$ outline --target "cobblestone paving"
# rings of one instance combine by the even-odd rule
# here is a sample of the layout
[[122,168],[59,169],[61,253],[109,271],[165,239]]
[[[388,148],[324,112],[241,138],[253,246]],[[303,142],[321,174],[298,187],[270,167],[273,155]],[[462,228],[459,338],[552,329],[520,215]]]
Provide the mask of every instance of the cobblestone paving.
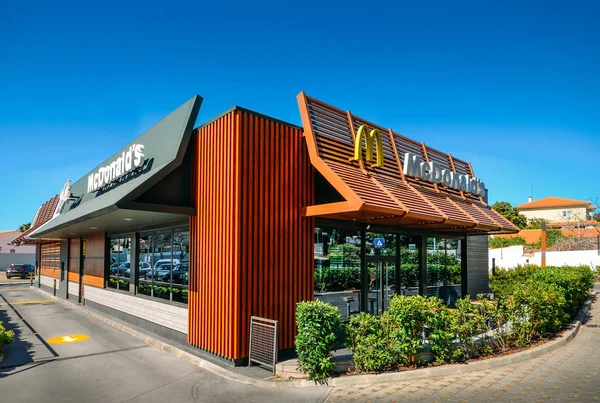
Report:
[[420,402],[580,402],[600,401],[600,328],[593,325],[600,325],[600,303],[596,302],[593,307],[591,316],[587,322],[588,326],[582,326],[576,338],[562,348],[528,361],[483,371],[448,377],[401,382],[396,382],[334,387],[326,402],[399,402],[403,401]]

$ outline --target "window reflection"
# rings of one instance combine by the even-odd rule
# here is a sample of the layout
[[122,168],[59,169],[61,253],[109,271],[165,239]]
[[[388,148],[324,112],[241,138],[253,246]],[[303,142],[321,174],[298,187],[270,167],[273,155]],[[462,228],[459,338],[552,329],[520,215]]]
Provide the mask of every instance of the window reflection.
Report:
[[131,267],[131,237],[118,237],[110,239],[110,248],[111,263],[109,269],[109,278],[106,286],[115,289],[129,291]]
[[[165,300],[187,303],[188,297],[189,267],[189,233],[187,229],[177,229],[140,234],[140,247],[139,254],[140,266],[137,293]],[[142,271],[142,261],[144,267]]]
[[349,316],[360,311],[361,265],[360,257],[361,239],[359,231],[344,230],[328,228],[315,228],[315,279],[315,298],[331,304],[338,307],[344,320],[348,320]]
[[448,306],[453,306],[457,299],[461,298],[461,270],[460,241],[455,239],[437,238],[433,237],[427,239],[427,294],[437,296],[443,300]]

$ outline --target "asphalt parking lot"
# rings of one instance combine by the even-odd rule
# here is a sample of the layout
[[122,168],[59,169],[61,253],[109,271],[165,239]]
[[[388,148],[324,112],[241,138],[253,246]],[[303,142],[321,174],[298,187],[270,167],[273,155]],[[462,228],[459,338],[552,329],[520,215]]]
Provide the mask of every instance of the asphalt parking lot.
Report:
[[10,403],[33,402],[84,402],[89,403],[104,402],[230,402],[238,400],[246,402],[285,401],[289,403],[298,402],[318,402],[324,400],[330,388],[316,387],[292,389],[266,388],[229,381],[162,351],[147,345],[139,340],[85,314],[55,301],[48,294],[28,286],[27,282],[11,280],[0,283],[0,321],[15,332],[15,342],[6,347],[4,361],[0,363],[0,397],[10,396]]

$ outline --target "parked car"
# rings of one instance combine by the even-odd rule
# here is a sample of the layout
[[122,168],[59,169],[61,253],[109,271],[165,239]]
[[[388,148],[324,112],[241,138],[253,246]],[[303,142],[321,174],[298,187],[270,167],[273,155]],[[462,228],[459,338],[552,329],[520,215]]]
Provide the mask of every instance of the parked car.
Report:
[[179,264],[181,260],[177,259],[160,259],[155,262],[154,267],[155,269],[164,264]]
[[150,280],[154,278],[156,280],[165,281],[162,279],[166,276],[170,276],[171,269],[172,265],[170,263],[162,262],[164,263],[157,267],[155,265],[155,269],[150,271],[146,272],[145,278],[146,280]]
[[189,268],[188,264],[178,264],[180,265],[176,265],[173,269],[172,275],[172,279],[173,283],[186,284],[188,283],[188,276]]
[[[112,275],[129,276],[130,274],[131,265],[130,262],[125,262],[121,263],[116,263],[112,264],[110,268],[110,272]],[[140,277],[142,277],[147,271],[151,270],[151,265],[146,262],[140,262],[139,265]]]
[[35,267],[30,264],[11,264],[6,270],[6,278],[9,279],[13,277],[19,277],[24,279],[29,277],[31,272],[35,274]]

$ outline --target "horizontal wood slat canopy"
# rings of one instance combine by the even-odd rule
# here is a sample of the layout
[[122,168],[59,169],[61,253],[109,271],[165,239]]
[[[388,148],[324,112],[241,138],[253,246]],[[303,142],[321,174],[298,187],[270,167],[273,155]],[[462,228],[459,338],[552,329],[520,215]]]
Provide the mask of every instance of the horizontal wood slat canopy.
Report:
[[[304,134],[312,164],[346,201],[308,206],[305,210],[305,215],[345,220],[366,221],[381,224],[468,233],[513,233],[518,231],[517,227],[489,207],[482,197],[436,183],[432,183],[404,174],[405,153],[410,153],[417,156],[421,161],[435,163],[448,172],[475,177],[470,163],[403,136],[342,110],[310,97],[302,91],[297,97],[304,128]],[[382,154],[382,164],[374,162],[375,158],[368,159],[366,149],[362,144],[362,158],[354,160],[355,150],[357,159],[360,151],[355,149],[356,136],[361,137],[360,128],[364,126],[363,132],[379,131],[380,136],[375,141],[377,151]]]

